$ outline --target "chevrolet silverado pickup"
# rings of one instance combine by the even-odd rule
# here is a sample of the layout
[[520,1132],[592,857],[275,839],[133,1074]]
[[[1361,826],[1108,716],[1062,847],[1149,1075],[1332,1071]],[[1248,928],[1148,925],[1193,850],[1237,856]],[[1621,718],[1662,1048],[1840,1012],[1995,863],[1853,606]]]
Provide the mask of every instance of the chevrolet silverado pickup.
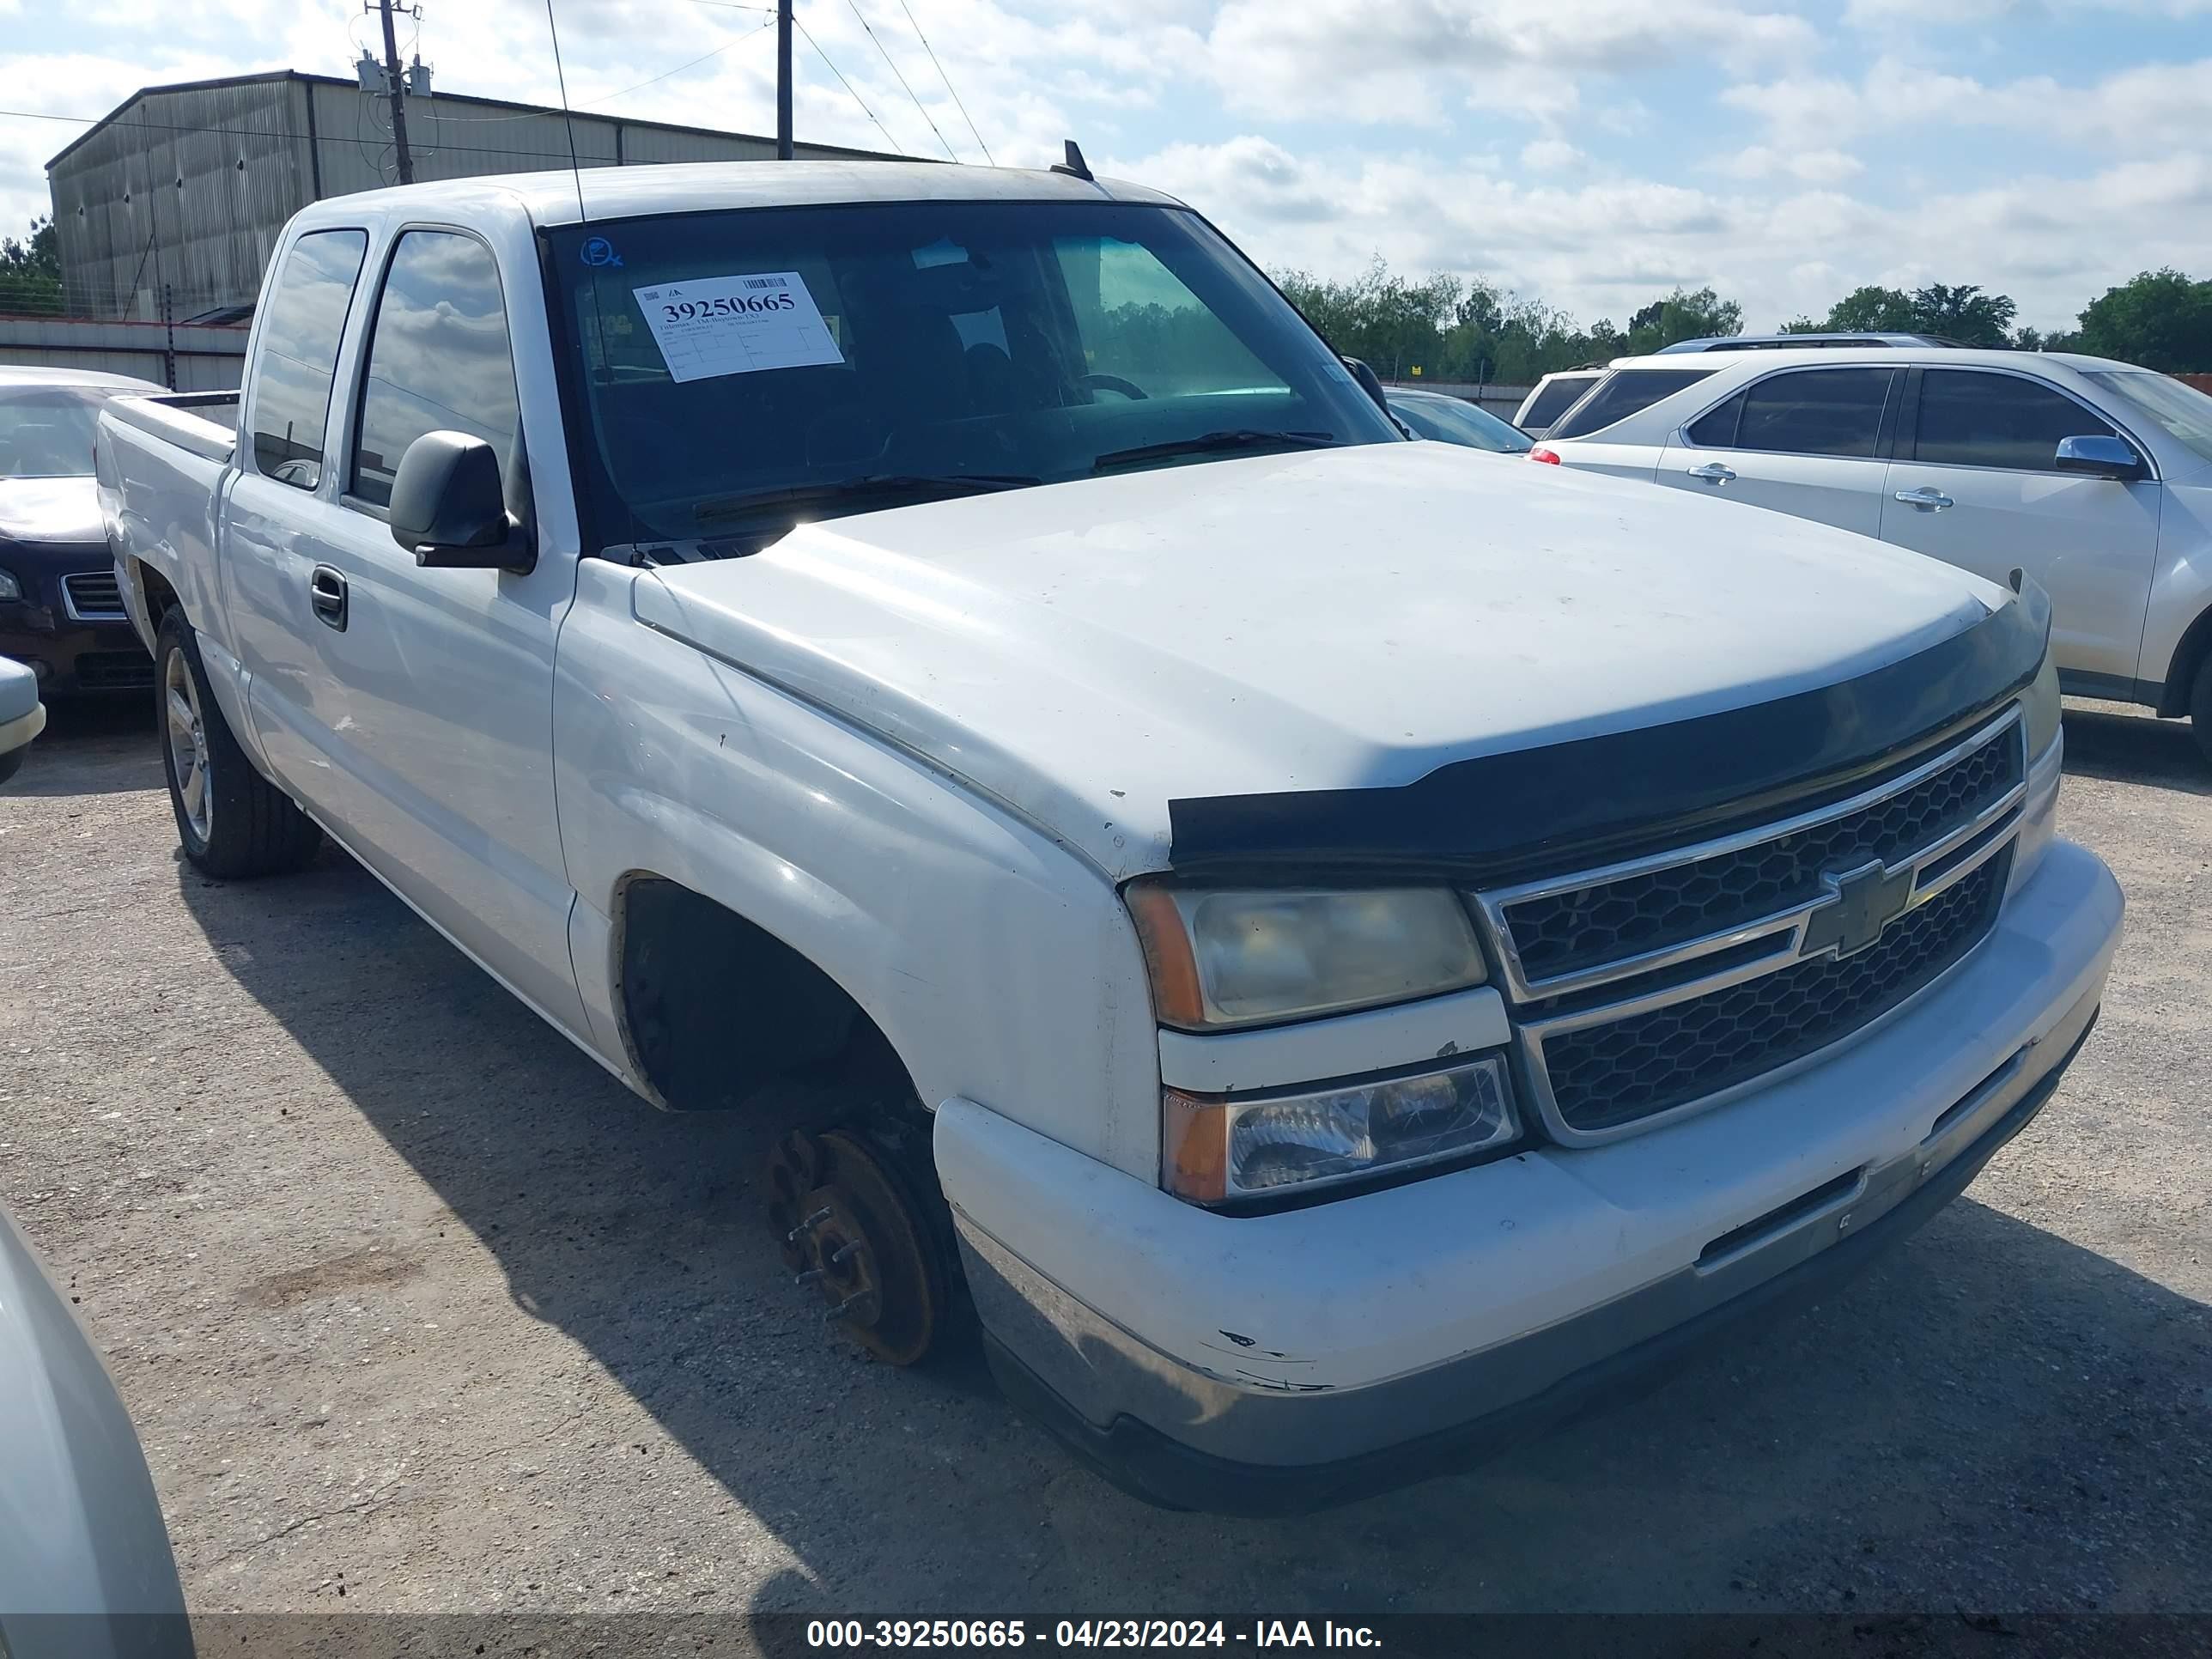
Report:
[[2123,912],[2110,872],[2053,833],[2062,743],[2045,596],[1828,528],[1557,468],[1481,466],[1395,426],[1379,395],[1201,216],[1073,164],[1048,173],[833,161],[628,168],[400,187],[311,205],[274,248],[236,413],[147,398],[102,415],[99,488],[125,604],[155,656],[162,747],[185,856],[216,878],[295,870],[331,839],[592,1058],[659,1107],[760,1113],[769,1233],[831,1332],[909,1364],[973,1324],[1006,1390],[1098,1469],[1156,1503],[1249,1513],[1317,1506],[1449,1468],[1592,1402],[1863,1261],[1949,1200],[2047,1100],[2095,1018]]

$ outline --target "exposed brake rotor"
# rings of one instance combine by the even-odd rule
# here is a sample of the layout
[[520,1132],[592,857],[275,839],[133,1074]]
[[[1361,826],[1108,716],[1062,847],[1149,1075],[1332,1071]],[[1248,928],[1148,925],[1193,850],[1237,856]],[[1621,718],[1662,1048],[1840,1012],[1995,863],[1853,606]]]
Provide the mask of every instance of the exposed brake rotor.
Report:
[[892,1365],[912,1365],[927,1354],[946,1311],[951,1276],[910,1184],[887,1155],[869,1146],[857,1130],[835,1129],[815,1134],[796,1130],[780,1139],[766,1161],[767,1212],[796,1285],[812,1286],[825,1304],[824,1322],[841,1325],[869,1352]]

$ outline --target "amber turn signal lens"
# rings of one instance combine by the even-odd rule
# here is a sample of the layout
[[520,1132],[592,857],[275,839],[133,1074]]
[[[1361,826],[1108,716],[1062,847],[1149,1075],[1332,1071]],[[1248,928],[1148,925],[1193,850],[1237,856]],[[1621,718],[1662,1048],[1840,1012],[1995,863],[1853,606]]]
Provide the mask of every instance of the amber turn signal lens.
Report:
[[1198,971],[1187,927],[1169,890],[1158,886],[1136,883],[1127,890],[1128,904],[1147,963],[1156,1004],[1155,1016],[1162,1024],[1194,1028],[1204,1024],[1203,1003]]
[[1229,1109],[1224,1101],[1190,1095],[1170,1087],[1163,1090],[1163,1155],[1164,1186],[1178,1197],[1197,1203],[1218,1203],[1227,1194]]

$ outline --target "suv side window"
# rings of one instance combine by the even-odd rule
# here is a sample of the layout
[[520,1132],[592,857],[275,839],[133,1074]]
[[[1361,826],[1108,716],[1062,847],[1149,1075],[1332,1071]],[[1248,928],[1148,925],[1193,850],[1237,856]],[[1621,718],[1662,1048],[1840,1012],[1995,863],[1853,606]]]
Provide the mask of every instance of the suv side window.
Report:
[[1870,458],[1875,454],[1884,408],[1897,370],[1872,366],[1790,371],[1759,380],[1687,428],[1692,442],[1705,446],[1806,455]]
[[1562,439],[1583,435],[1607,428],[1714,374],[1711,368],[1683,369],[1630,368],[1615,371],[1601,381],[1548,435]]
[[264,312],[250,376],[253,401],[251,438],[256,471],[276,481],[312,492],[320,482],[330,402],[341,338],[368,242],[365,230],[316,231],[300,237],[287,253]]
[[1547,427],[1583,395],[1599,376],[1592,375],[1556,375],[1550,377],[1538,388],[1525,415],[1525,424],[1534,427]]
[[457,430],[491,443],[507,476],[515,456],[520,422],[510,342],[496,264],[489,247],[471,234],[441,230],[410,230],[402,234],[391,259],[372,327],[349,487],[353,496],[379,507],[388,507],[393,478],[404,453],[415,439],[432,430]]
[[1913,459],[1917,462],[2054,471],[2057,445],[2063,437],[2080,435],[2118,435],[2113,428],[2073,399],[2038,381],[2017,375],[1929,368],[1923,374]]

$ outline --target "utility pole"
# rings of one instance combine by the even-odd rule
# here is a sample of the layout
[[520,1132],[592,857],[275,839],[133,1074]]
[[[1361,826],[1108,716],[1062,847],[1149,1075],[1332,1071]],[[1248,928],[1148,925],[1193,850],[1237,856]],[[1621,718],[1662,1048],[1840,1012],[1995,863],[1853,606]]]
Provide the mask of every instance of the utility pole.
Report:
[[779,160],[793,160],[793,0],[777,0],[778,59],[777,79],[777,155]]
[[393,14],[395,0],[375,0],[363,8],[380,13],[387,93],[389,97],[398,179],[403,185],[415,183],[413,164],[407,136],[404,105],[405,85],[398,53]]

